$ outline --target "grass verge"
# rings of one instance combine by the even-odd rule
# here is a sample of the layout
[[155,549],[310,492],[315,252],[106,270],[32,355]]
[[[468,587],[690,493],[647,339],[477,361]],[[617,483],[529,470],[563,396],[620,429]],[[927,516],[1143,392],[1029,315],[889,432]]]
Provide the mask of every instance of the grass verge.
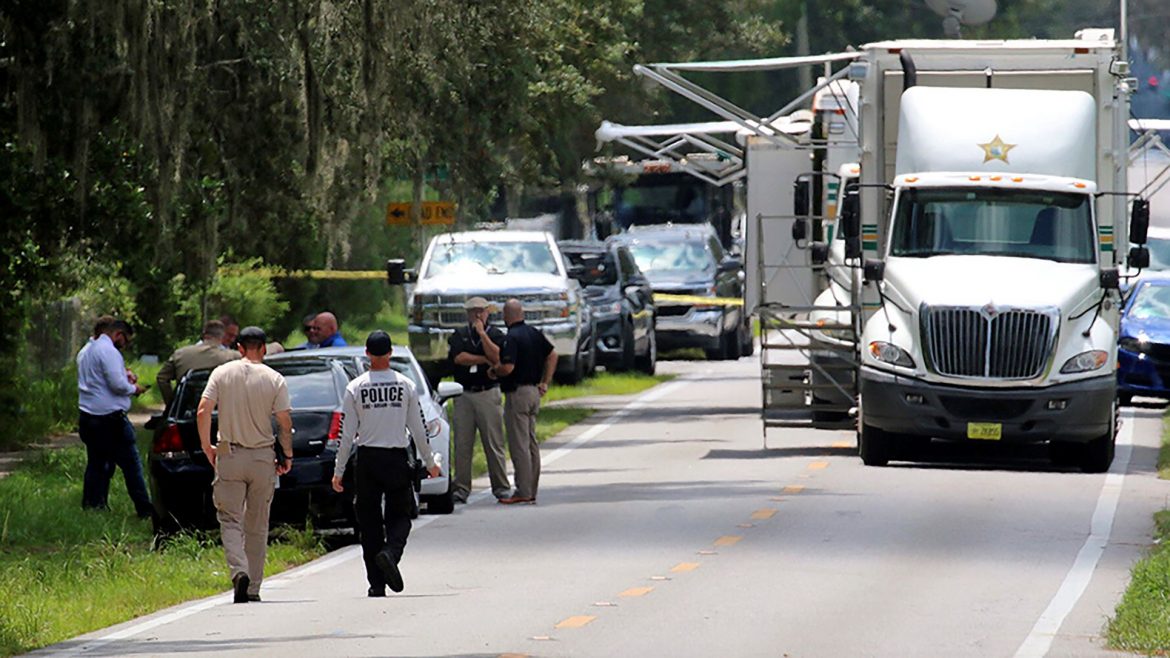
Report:
[[554,385],[550,387],[542,402],[548,402],[588,396],[605,395],[627,395],[639,393],[656,385],[673,379],[674,375],[648,375],[641,373],[619,372],[615,373],[599,372],[594,376],[584,380],[576,385]]
[[[153,550],[150,521],[137,519],[119,474],[111,482],[109,512],[83,512],[80,508],[82,474],[86,463],[83,447],[40,452],[0,482],[0,655],[22,653],[186,601],[226,591],[229,587],[226,563],[216,534],[179,537],[160,551]],[[316,558],[326,551],[310,531],[282,530],[270,549],[265,572],[273,574]]]
[[[1170,510],[1163,510],[1155,514],[1156,544],[1147,555],[1132,568],[1130,583],[1106,629],[1106,637],[1111,648],[1154,655],[1170,655]],[[1162,441],[1158,464],[1159,477],[1170,480],[1170,419],[1164,419]]]

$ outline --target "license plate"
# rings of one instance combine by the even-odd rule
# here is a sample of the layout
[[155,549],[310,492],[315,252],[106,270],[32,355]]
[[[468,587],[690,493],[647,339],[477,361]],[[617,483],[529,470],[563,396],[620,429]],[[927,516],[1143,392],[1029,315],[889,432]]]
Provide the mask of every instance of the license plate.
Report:
[[967,435],[969,439],[984,440],[1000,440],[1002,437],[1002,424],[998,423],[981,423],[969,422],[967,430]]

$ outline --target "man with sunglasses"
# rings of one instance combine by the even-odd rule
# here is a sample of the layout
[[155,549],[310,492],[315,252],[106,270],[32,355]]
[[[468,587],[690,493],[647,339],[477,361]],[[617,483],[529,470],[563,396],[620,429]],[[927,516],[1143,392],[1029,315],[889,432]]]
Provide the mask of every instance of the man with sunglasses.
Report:
[[101,331],[83,350],[78,359],[79,435],[87,450],[87,464],[83,481],[82,507],[88,509],[107,509],[109,485],[116,467],[122,470],[128,493],[140,518],[150,518],[153,510],[145,482],[134,429],[127,416],[132,396],[137,396],[146,391],[126,368],[122,352],[133,338],[133,328],[123,320],[113,320],[94,328]]

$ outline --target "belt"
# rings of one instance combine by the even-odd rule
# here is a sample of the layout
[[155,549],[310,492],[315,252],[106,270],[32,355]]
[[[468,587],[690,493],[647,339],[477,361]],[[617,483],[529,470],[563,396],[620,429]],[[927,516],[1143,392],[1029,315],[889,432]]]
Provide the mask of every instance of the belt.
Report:
[[480,386],[464,386],[464,392],[480,392],[490,390],[498,387],[498,384],[490,384],[492,385]]

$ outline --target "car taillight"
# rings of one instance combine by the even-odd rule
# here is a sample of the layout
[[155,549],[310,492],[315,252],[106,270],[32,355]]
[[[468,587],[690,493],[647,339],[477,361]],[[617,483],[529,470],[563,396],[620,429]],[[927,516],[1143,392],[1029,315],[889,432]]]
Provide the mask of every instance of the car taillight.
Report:
[[333,412],[327,437],[327,447],[335,449],[339,446],[340,442],[341,429],[342,425],[342,416],[341,412]]
[[178,426],[173,423],[169,423],[164,429],[162,433],[154,442],[153,449],[153,453],[163,453],[180,452],[184,450],[182,439]]

